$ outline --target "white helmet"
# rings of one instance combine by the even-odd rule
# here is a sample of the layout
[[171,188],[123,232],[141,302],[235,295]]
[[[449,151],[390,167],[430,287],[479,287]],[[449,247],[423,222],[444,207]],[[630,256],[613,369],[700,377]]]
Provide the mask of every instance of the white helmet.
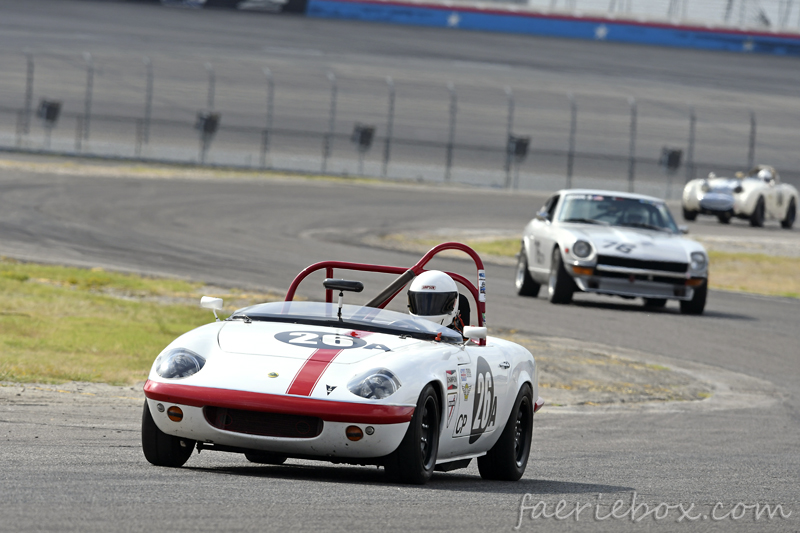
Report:
[[766,168],[764,168],[759,171],[757,175],[758,178],[767,182],[772,180],[773,178],[773,174],[771,170]]
[[435,323],[449,327],[457,315],[459,295],[455,281],[442,271],[431,270],[421,274],[414,279],[408,291],[408,307],[411,315],[429,320]]

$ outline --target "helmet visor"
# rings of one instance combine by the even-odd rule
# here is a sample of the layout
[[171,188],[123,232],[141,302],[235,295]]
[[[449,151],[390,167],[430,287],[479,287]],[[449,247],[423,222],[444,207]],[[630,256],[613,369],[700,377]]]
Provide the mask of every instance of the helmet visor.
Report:
[[409,309],[412,314],[419,316],[431,316],[442,315],[451,313],[454,307],[458,294],[457,292],[416,292],[408,291],[408,297]]

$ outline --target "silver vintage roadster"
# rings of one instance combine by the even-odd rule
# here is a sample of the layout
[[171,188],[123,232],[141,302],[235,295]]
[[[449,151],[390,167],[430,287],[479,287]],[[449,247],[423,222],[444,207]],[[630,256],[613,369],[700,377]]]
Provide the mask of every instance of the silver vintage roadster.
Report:
[[708,257],[702,245],[683,236],[663,201],[656,198],[628,193],[593,190],[561,190],[554,194],[524,229],[517,265],[515,285],[519,296],[537,296],[542,285],[547,286],[547,297],[551,303],[571,303],[574,292],[579,291],[633,298],[641,297],[648,307],[663,307],[669,299],[679,300],[682,314],[702,314],[706,303],[708,271]]

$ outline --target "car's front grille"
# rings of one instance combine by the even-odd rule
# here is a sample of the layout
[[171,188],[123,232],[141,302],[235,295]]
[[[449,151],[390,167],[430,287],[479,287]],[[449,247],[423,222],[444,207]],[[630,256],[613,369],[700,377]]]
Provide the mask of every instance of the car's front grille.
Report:
[[688,268],[688,263],[676,262],[639,260],[635,259],[621,257],[602,255],[598,255],[597,265],[604,265],[655,271],[685,273]]
[[222,430],[253,435],[290,438],[312,438],[317,436],[321,433],[323,426],[323,421],[317,417],[232,409],[212,406],[207,406],[203,409],[205,417],[209,424]]
[[608,278],[629,279],[632,277],[636,281],[649,281],[653,282],[679,286],[684,286],[686,282],[685,278],[680,278],[660,276],[654,276],[638,274],[633,276],[623,273],[600,271],[596,271],[596,275],[603,278]]

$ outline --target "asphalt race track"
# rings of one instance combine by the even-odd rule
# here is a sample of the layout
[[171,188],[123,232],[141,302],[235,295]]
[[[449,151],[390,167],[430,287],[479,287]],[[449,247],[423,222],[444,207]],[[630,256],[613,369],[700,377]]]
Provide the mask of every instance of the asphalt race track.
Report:
[[[487,317],[490,327],[514,328],[528,334],[568,338],[641,352],[654,360],[695,371],[714,381],[718,394],[706,401],[646,407],[547,409],[537,415],[532,456],[524,479],[516,483],[482,482],[476,468],[437,475],[426,487],[391,486],[378,469],[292,461],[282,467],[254,466],[238,455],[203,453],[178,470],[152,467],[139,449],[140,404],[137,391],[100,402],[90,399],[58,402],[33,395],[30,400],[0,403],[0,531],[506,531],[520,524],[520,530],[619,531],[800,531],[800,388],[799,384],[800,301],[712,291],[703,317],[680,316],[674,302],[661,312],[645,312],[637,302],[579,295],[572,306],[552,306],[544,300],[514,296],[512,267],[490,265],[487,270],[489,292]],[[246,287],[285,289],[299,269],[322,258],[405,265],[416,262],[415,254],[375,249],[360,243],[365,234],[424,231],[440,229],[517,231],[533,215],[545,196],[487,190],[295,180],[187,180],[82,177],[3,170],[0,174],[0,255],[24,259],[173,275]],[[705,221],[692,224],[693,233],[800,240],[800,232],[781,230],[775,222],[758,231],[737,220],[727,227]],[[637,504],[676,506],[663,518],[601,520],[619,498],[629,506],[635,493]],[[564,67],[580,80],[582,61],[593,57],[579,42],[519,39],[566,55]],[[355,25],[303,20],[316,39],[329,34],[326,46],[357,46],[345,38]],[[549,514],[564,499],[563,517],[578,505],[591,507],[565,520],[520,518],[520,503],[547,502]],[[718,55],[647,49],[666,63],[678,57],[726,70]],[[436,33],[412,28],[391,28],[395,53]],[[789,518],[754,519],[754,504],[780,505]],[[442,60],[463,59],[464,50],[441,47]],[[449,270],[464,270],[466,263],[453,259],[435,263]],[[783,72],[781,63],[766,57],[758,67]],[[762,90],[753,79],[742,81],[741,92]],[[368,280],[367,291],[378,291],[386,280]],[[487,37],[481,54],[499,54]],[[301,292],[311,297],[320,294],[311,281]],[[679,524],[679,503],[690,513]],[[631,52],[619,61],[634,61],[638,56]],[[688,75],[687,92],[698,84]],[[67,45],[78,37],[61,35]]]

